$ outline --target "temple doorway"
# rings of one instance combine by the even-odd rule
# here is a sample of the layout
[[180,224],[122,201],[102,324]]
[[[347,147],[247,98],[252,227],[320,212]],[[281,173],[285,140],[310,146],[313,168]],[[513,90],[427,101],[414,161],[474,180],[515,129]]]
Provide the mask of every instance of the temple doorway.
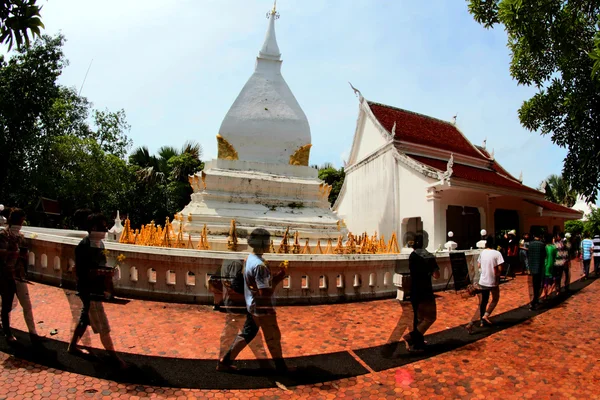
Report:
[[497,209],[494,214],[494,221],[495,233],[497,238],[502,238],[504,234],[511,230],[515,230],[517,234],[518,239],[520,232],[519,216],[516,210],[501,209]]
[[467,250],[475,247],[476,242],[480,240],[481,222],[479,208],[462,206],[448,206],[446,213],[446,225],[447,231],[452,231],[454,234],[452,240],[457,243],[457,250]]

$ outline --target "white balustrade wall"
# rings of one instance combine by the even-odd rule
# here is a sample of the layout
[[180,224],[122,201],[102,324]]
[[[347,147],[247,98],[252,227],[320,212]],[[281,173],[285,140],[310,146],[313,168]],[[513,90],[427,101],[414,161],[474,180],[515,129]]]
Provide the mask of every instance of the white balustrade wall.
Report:
[[[370,255],[316,255],[266,254],[265,258],[271,268],[278,268],[280,261],[289,260],[288,274],[276,291],[277,303],[282,304],[314,304],[395,297],[402,280],[397,272],[408,273],[408,254]],[[218,273],[224,261],[242,260],[247,253],[207,251],[127,245],[105,241],[109,265],[116,266],[114,281],[116,295],[158,300],[213,304],[213,296],[208,287],[208,280],[212,274]],[[36,228],[35,232],[24,231],[29,241],[29,270],[33,279],[54,285],[73,286],[75,281],[74,249],[80,240],[80,234],[69,237],[46,233],[54,230]],[[444,289],[451,275],[448,253],[439,253],[436,257],[441,270],[441,278],[433,282],[435,289]],[[467,259],[472,277],[478,251],[467,251]],[[52,268],[48,268],[48,260],[52,260]]]

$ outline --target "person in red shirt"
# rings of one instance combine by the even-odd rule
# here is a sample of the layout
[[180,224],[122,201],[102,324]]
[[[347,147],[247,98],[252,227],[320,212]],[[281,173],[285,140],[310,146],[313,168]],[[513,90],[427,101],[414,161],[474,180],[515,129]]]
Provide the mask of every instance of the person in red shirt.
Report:
[[507,275],[510,271],[514,275],[517,271],[516,270],[519,266],[519,243],[517,239],[515,230],[511,230],[508,234],[507,255],[508,268],[510,268],[509,272],[507,269]]

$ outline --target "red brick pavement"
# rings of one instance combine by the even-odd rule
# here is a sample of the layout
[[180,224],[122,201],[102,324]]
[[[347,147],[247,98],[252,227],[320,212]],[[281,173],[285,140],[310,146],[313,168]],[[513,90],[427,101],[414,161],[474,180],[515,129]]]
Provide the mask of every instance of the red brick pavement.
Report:
[[[600,362],[600,320],[596,319],[600,282],[595,282],[561,305],[522,324],[456,350],[403,367],[327,383],[283,389],[268,389],[236,391],[183,390],[135,385],[127,385],[61,371],[34,364],[0,353],[0,398],[128,398],[147,397],[170,398],[335,398],[339,397],[376,399],[405,397],[436,398],[600,398],[600,373],[596,365]],[[166,304],[133,300],[126,305],[108,304],[106,310],[113,329],[113,335],[118,351],[151,355],[216,359],[223,316],[204,306]],[[393,300],[305,307],[279,307],[285,356],[294,356],[360,348],[385,343],[396,324],[400,311],[399,305]],[[59,330],[54,338],[65,341],[69,339],[72,317],[64,291],[56,288],[36,284],[31,290],[37,321],[43,321],[40,331]],[[445,292],[438,299],[438,319],[430,332],[443,330],[466,322],[476,306],[474,299],[464,299],[452,292]],[[502,297],[496,312],[500,313],[528,302],[525,276],[502,285]],[[15,328],[25,329],[19,310],[12,311]],[[579,267],[574,265],[573,280],[580,276]],[[102,348],[94,334],[92,340],[93,347]],[[251,352],[242,354],[252,358]]]

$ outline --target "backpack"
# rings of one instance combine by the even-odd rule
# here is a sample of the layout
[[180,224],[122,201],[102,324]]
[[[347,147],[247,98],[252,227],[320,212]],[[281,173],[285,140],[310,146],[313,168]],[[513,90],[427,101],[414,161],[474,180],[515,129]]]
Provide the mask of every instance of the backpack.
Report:
[[225,260],[222,269],[221,274],[223,285],[227,288],[239,294],[244,294],[244,263],[239,260]]

